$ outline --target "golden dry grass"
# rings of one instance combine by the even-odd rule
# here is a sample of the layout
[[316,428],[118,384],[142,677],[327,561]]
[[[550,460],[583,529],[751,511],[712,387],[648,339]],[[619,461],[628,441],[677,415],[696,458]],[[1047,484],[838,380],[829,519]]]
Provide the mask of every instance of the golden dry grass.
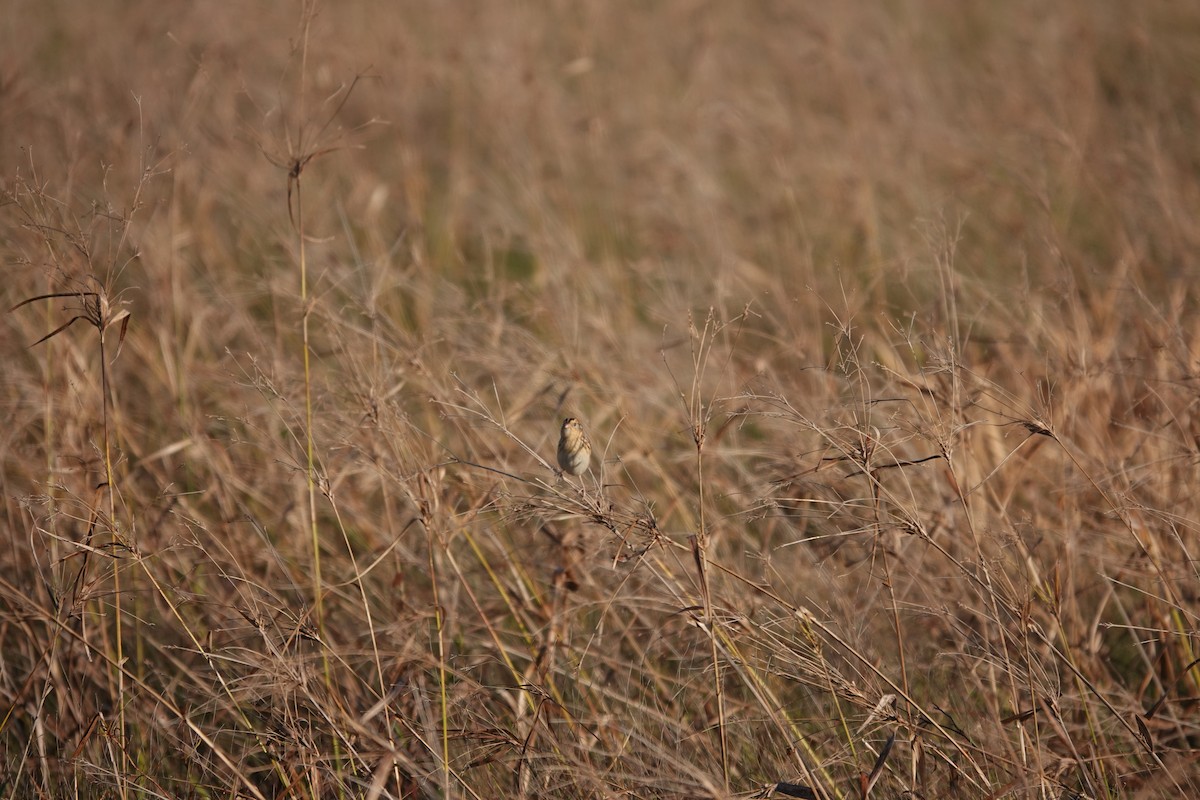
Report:
[[[0,252],[5,264],[1,453],[5,540],[0,562],[0,789],[5,797],[651,797],[1178,798],[1200,792],[1197,538],[1200,470],[1195,253],[1200,252],[1200,10],[1192,3],[938,1],[885,3],[327,3],[311,14],[299,4],[79,3],[14,0],[0,12]],[[582,417],[596,449],[583,489],[553,472],[562,417]]]

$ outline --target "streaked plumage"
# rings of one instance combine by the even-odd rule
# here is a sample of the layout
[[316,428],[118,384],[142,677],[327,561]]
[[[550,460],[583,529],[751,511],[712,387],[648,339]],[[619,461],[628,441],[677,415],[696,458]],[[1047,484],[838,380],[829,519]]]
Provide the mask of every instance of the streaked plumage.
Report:
[[557,452],[557,460],[560,467],[565,473],[575,476],[580,476],[589,469],[592,446],[590,441],[579,420],[575,418],[566,418],[563,422]]

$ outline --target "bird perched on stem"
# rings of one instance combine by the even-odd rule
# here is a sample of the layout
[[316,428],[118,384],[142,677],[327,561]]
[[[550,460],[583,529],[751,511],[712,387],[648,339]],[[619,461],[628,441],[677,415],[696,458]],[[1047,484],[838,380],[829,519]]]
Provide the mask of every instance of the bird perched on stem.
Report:
[[563,420],[557,452],[557,461],[564,473],[576,476],[580,476],[589,469],[592,447],[591,442],[578,419],[570,417]]

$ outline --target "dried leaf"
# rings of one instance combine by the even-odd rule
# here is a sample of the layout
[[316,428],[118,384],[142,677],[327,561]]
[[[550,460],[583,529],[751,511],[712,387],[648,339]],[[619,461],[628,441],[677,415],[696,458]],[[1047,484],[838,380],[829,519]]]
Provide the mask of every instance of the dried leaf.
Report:
[[870,774],[867,779],[863,788],[863,799],[867,797],[882,773],[886,761],[894,744],[896,735],[894,731],[889,737],[880,753]]
[[53,337],[67,328],[80,319],[84,319],[84,315],[78,315],[49,333],[30,345],[28,347],[33,347]]
[[77,292],[61,292],[55,293],[45,294],[29,298],[24,300],[10,308],[10,312],[15,311],[24,306],[38,301],[63,297],[78,297],[82,294],[91,296],[93,293],[87,292],[83,293]]
[[116,316],[113,321],[120,320],[121,323],[119,332],[118,347],[116,353],[113,358],[114,363],[119,356],[121,352],[129,323],[131,318],[131,314],[128,310],[124,310]]
[[1154,742],[1149,730],[1143,719],[1140,715],[1135,715],[1135,721],[1139,731],[1144,741],[1143,743],[1149,752],[1154,753]]

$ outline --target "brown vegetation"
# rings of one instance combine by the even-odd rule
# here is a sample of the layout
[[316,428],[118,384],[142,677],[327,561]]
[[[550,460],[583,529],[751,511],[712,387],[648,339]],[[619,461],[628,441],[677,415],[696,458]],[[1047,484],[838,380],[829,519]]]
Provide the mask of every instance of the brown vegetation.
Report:
[[[13,1],[0,12],[0,256],[4,261],[0,597],[0,787],[4,797],[649,797],[1178,798],[1200,793],[1198,580],[1200,455],[1195,254],[1200,251],[1200,7],[1166,2],[633,3],[197,3]],[[593,442],[591,473],[563,481],[554,458],[560,424],[580,416]]]

